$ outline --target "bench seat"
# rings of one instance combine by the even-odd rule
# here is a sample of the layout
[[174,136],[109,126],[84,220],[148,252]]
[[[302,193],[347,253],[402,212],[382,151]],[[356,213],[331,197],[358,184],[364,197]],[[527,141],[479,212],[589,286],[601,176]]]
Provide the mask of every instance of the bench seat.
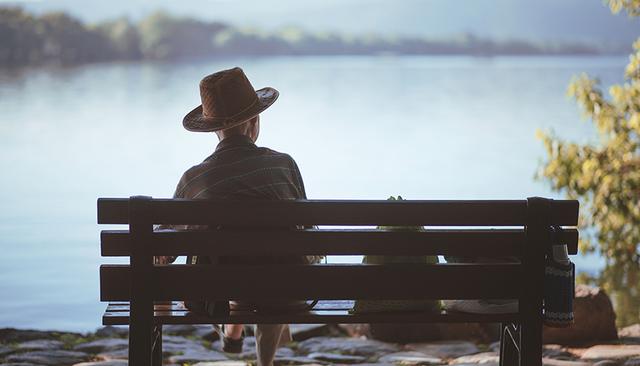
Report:
[[[444,311],[439,313],[425,312],[394,312],[359,314],[351,314],[347,311],[352,308],[354,302],[350,300],[327,300],[318,302],[312,311],[306,312],[262,315],[251,311],[231,311],[230,316],[218,317],[211,317],[189,311],[179,302],[156,304],[154,308],[154,324],[250,324],[273,323],[310,324],[341,323],[461,323],[472,322],[495,323],[516,323],[521,320],[518,313],[502,314],[482,314],[448,313]],[[103,316],[103,325],[125,325],[129,324],[130,307],[128,302],[111,302],[108,306]]]

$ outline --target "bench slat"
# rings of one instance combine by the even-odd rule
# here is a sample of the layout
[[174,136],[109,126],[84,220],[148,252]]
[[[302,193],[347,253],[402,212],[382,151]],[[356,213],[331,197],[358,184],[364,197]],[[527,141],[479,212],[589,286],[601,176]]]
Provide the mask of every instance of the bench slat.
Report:
[[[466,299],[495,298],[519,298],[521,294],[521,266],[517,264],[488,264],[390,265],[333,265],[225,265],[221,266],[203,265],[160,265],[153,268],[152,274],[154,286],[149,289],[153,300],[198,299],[240,299],[244,300],[295,299]],[[126,265],[102,265],[100,269],[101,301],[129,301],[130,266]]]
[[[397,323],[408,322],[412,323],[429,322],[449,323],[468,322],[519,322],[519,314],[492,314],[488,315],[476,314],[452,313],[397,312],[358,314],[349,314],[348,310],[352,305],[353,301],[321,301],[316,306],[313,311],[304,313],[292,313],[264,315],[246,311],[232,311],[228,317],[212,317],[188,311],[176,303],[169,305],[155,305],[154,322],[161,324],[245,324],[268,323],[309,324],[318,323]],[[103,325],[125,325],[129,323],[129,304],[110,304],[103,316]]]
[[[201,224],[260,226],[325,225],[397,225],[458,226],[523,226],[526,222],[527,200],[439,200],[419,201],[345,200],[271,201],[223,201],[154,199],[150,202],[153,212],[153,224]],[[99,198],[98,203],[98,224],[127,224],[129,220],[128,213],[128,199],[108,198]],[[556,200],[552,202],[550,224],[576,226],[578,217],[578,200]]]
[[[354,300],[321,300],[314,305],[313,310],[350,310],[354,305]],[[171,301],[168,305],[164,302],[155,305],[156,311],[165,310],[169,309],[174,312],[188,312],[189,310],[184,307],[181,301]],[[110,302],[105,311],[109,313],[122,312],[129,312],[130,307],[128,302]],[[242,308],[237,310],[243,310]]]
[[[321,255],[452,255],[469,257],[480,256],[521,256],[525,235],[524,229],[481,229],[467,230],[429,230],[422,232],[407,232],[372,230],[285,230],[279,231],[253,230],[179,231],[165,231],[153,233],[153,238],[155,242],[150,250],[153,255],[247,255]],[[101,250],[103,256],[127,256],[131,255],[129,230],[103,230],[101,234]],[[570,254],[577,254],[578,231],[574,229],[566,229],[563,233],[563,238],[566,243]]]

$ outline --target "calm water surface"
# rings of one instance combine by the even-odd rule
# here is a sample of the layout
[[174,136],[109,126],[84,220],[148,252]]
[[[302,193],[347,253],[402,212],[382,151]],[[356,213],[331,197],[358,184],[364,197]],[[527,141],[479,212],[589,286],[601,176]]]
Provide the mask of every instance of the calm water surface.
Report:
[[[98,327],[104,306],[98,300],[99,228],[96,224],[96,197],[125,197],[137,194],[170,197],[182,172],[211,153],[217,143],[214,134],[189,133],[180,126],[183,115],[199,103],[198,83],[203,75],[240,64],[257,88],[271,85],[282,92],[278,102],[263,114],[259,144],[292,154],[300,166],[310,198],[338,198],[383,199],[398,194],[411,199],[519,199],[535,195],[560,197],[532,178],[545,152],[535,137],[535,129],[554,129],[559,135],[583,142],[595,138],[591,124],[580,121],[579,109],[564,93],[572,75],[585,71],[599,77],[605,85],[620,81],[626,57],[596,58],[345,57],[247,59],[173,64],[103,64],[64,69],[44,69],[0,72],[0,222],[0,326],[92,330]],[[577,257],[578,270],[595,273],[603,264],[597,257]],[[333,261],[358,261],[355,257],[330,259]]]

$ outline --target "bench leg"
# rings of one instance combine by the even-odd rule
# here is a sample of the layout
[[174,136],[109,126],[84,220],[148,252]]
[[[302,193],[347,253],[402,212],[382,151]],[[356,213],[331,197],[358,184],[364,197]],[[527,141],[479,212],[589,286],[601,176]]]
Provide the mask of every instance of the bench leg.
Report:
[[520,337],[520,366],[542,366],[542,319],[539,317],[534,320],[524,321],[521,328]]
[[155,341],[153,346],[152,355],[152,366],[161,366],[163,362],[163,358],[162,335],[162,324],[155,325],[154,334],[154,339]]
[[500,355],[500,366],[520,366],[519,347],[516,340],[520,339],[519,338],[516,333],[513,325],[509,324],[501,324],[501,332]]
[[152,357],[154,336],[153,315],[153,303],[151,303],[151,312],[145,312],[139,311],[131,314],[129,328],[129,365],[143,366],[152,365]]
[[153,324],[137,324],[133,321],[130,326],[129,343],[129,365],[139,365],[141,366],[152,365],[153,332]]

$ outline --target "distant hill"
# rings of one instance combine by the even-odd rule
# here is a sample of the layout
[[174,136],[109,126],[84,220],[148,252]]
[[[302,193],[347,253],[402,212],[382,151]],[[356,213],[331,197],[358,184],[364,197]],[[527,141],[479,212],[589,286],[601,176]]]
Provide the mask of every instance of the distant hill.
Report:
[[273,31],[240,28],[223,22],[207,21],[192,17],[176,16],[166,12],[154,12],[136,21],[121,17],[94,23],[87,23],[64,12],[55,12],[35,14],[18,7],[0,7],[0,66],[20,66],[50,63],[71,64],[120,60],[168,60],[221,57],[252,56],[264,57],[282,55],[373,55],[386,54],[409,55],[463,55],[484,56],[507,55],[566,55],[610,53],[628,49],[628,43],[621,49],[581,42],[559,41],[535,42],[510,38],[497,40],[468,33],[452,37],[437,38],[421,36],[407,36],[393,37],[377,34],[358,36],[337,33],[313,32],[294,27]]
[[117,0],[88,2],[84,0],[48,0],[19,2],[28,9],[38,11],[63,10],[86,21],[94,22],[125,15],[137,20],[158,9],[163,9],[173,14],[191,16],[206,20],[216,20],[240,26],[271,30],[293,25],[315,32],[324,31],[353,34],[375,34],[389,36],[449,37],[470,32],[480,37],[500,40],[509,39],[519,39],[535,42],[585,42],[618,47],[631,43],[640,33],[640,20],[632,21],[624,15],[613,16],[601,0],[382,0],[319,0],[311,1],[289,0],[268,1],[200,0]]

